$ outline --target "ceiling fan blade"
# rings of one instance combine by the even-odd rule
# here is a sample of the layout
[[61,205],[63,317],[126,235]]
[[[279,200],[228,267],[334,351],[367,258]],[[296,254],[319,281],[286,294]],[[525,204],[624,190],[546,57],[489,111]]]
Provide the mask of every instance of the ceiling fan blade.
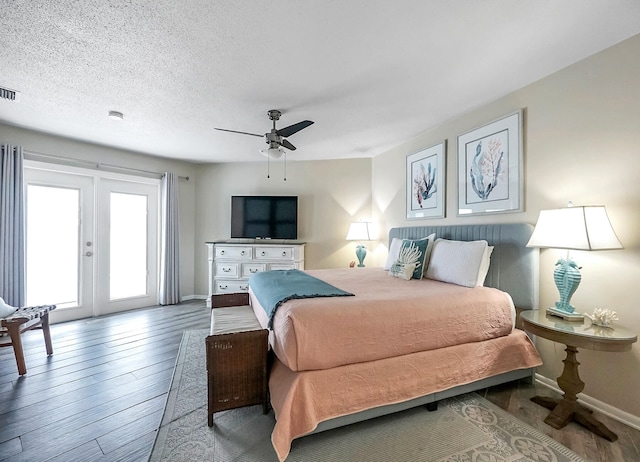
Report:
[[313,121],[305,120],[281,129],[277,130],[277,134],[281,136],[286,138],[311,125],[314,123]]
[[264,134],[257,134],[240,131],[225,129],[219,128],[215,128],[216,130],[229,132],[234,133],[242,134],[260,137],[264,137]]
[[289,142],[288,140],[284,139],[283,139],[280,144],[284,147],[292,151],[296,150],[296,147]]

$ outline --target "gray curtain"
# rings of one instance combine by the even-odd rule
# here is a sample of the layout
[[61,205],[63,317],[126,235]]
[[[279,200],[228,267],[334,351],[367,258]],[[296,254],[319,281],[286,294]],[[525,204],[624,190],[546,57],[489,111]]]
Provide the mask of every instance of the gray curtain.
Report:
[[24,306],[25,298],[25,233],[23,152],[22,147],[9,145],[0,145],[0,296],[10,305],[19,307]]
[[178,303],[180,300],[179,253],[179,227],[178,198],[178,175],[166,172],[163,177],[161,183],[161,244],[160,267],[160,286],[159,301],[161,305],[169,305]]

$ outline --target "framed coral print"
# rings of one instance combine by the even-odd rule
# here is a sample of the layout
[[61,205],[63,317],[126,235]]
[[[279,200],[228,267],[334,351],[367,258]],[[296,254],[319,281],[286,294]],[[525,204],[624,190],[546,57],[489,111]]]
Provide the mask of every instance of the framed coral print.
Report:
[[522,110],[458,136],[458,215],[486,214],[522,211],[523,184],[522,119]]
[[445,188],[444,180],[445,176],[445,142],[429,147],[406,157],[406,203],[407,219],[436,218],[441,218],[445,216],[444,206]]

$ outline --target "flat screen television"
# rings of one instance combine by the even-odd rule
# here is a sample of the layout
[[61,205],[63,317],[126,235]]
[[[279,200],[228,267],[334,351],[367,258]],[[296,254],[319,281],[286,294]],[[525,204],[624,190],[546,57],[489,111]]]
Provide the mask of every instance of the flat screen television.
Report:
[[231,196],[231,238],[268,239],[297,239],[298,196]]

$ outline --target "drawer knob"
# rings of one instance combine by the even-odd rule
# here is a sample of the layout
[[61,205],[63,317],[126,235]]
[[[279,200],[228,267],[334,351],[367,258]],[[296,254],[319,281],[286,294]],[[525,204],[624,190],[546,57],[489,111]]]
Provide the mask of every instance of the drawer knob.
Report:
[[229,286],[220,284],[219,287],[219,289],[224,290],[226,290],[228,287]]
[[264,252],[263,250],[261,253],[261,256],[265,256],[266,254],[265,250]]
[[223,251],[222,249],[220,252],[220,255],[224,255],[225,253],[224,249]]
[[258,271],[258,269],[256,268],[250,268],[250,273],[257,273]]
[[229,267],[223,267],[223,272],[230,272],[231,270],[231,268]]
[[245,251],[243,249],[241,252],[241,256],[244,256],[245,255]]
[[283,258],[284,257],[287,255],[286,251],[283,251],[282,254]]

